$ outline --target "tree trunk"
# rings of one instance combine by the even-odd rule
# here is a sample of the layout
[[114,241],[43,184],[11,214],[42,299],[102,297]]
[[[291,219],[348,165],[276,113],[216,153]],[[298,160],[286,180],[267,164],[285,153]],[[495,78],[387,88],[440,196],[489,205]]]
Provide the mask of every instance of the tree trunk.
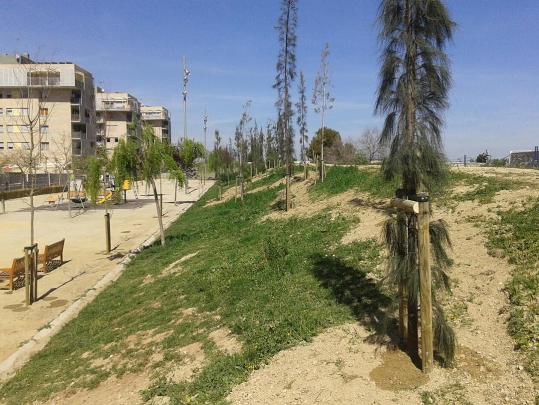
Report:
[[158,220],[160,233],[161,245],[164,246],[165,244],[165,237],[163,224],[162,219],[162,214],[161,207],[158,194],[156,185],[154,179],[150,180],[153,189],[154,199],[155,201]]

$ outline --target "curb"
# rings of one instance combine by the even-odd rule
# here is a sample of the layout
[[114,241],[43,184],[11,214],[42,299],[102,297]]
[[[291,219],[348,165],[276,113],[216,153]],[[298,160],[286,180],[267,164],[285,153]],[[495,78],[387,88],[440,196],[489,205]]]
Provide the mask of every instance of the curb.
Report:
[[[137,247],[131,250],[120,262],[120,263],[107,273],[93,286],[71,304],[47,325],[36,333],[32,338],[19,348],[0,364],[0,382],[3,382],[10,378],[35,354],[44,348],[51,338],[59,332],[64,325],[76,317],[84,307],[93,301],[97,296],[101,292],[112,283],[118,279],[132,259],[138,255],[141,251],[150,246],[155,242],[160,239],[160,232],[158,230],[153,233],[141,244]],[[165,230],[192,206],[192,204],[175,217],[163,225]],[[202,195],[206,193],[210,187],[208,187]]]

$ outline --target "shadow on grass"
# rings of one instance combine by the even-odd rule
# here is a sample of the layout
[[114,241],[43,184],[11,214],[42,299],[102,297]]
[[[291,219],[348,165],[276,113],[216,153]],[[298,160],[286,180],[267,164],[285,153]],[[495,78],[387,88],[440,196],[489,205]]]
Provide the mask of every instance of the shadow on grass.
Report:
[[339,258],[316,254],[313,258],[314,263],[313,272],[323,287],[331,291],[336,301],[349,307],[360,324],[374,333],[366,339],[369,343],[397,345],[398,339],[395,320],[387,317],[387,310],[391,303],[390,297],[383,293],[376,282],[368,278],[364,272],[347,264]]

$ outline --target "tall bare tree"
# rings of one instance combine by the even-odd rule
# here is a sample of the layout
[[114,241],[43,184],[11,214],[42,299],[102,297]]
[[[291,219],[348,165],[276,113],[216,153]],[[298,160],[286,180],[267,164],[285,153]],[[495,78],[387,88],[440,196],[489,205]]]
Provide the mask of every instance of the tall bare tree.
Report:
[[9,158],[29,180],[29,189],[28,193],[30,210],[30,245],[35,242],[35,208],[34,199],[36,187],[36,172],[42,167],[44,160],[43,146],[49,143],[44,143],[43,140],[47,134],[45,128],[54,108],[54,103],[48,101],[52,86],[59,84],[59,72],[48,64],[20,63],[14,75],[20,79],[18,90],[18,107],[12,110],[12,117],[15,124],[12,132],[8,130],[8,136],[14,144],[19,144],[19,148],[14,148],[10,154]]
[[293,113],[290,95],[290,88],[296,76],[296,46],[297,38],[296,34],[297,20],[297,0],[282,0],[281,5],[281,13],[276,28],[279,38],[279,53],[276,68],[277,72],[273,87],[278,91],[278,101],[275,103],[278,110],[278,127],[283,141],[281,158],[286,163],[288,176],[291,176],[294,150],[294,137],[292,123]]
[[315,83],[313,93],[312,102],[314,106],[314,111],[321,115],[321,125],[322,135],[320,161],[320,176],[322,183],[325,178],[324,155],[324,139],[325,117],[327,111],[333,108],[333,104],[335,100],[330,94],[330,90],[332,86],[329,74],[329,64],[328,60],[329,52],[329,44],[326,44],[321,54],[321,60],[320,69],[315,80]]
[[386,148],[386,145],[380,143],[380,134],[377,128],[368,128],[363,131],[359,140],[359,145],[360,149],[365,155],[369,162],[370,163],[378,157],[378,158],[382,157],[383,153]]
[[305,180],[307,177],[307,163],[305,150],[308,139],[307,132],[308,134],[307,123],[307,106],[306,89],[304,75],[302,70],[300,76],[298,91],[298,95],[299,99],[296,104],[297,112],[297,122],[299,129],[300,140],[301,150],[301,160],[304,166],[304,172]]

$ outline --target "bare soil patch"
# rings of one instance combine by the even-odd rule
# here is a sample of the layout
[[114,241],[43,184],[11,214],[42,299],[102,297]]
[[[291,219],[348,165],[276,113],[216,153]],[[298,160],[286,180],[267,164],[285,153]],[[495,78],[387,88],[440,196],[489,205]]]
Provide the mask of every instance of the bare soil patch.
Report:
[[231,355],[239,352],[243,349],[241,344],[228,328],[223,327],[214,331],[209,334],[209,338],[215,343],[219,350],[229,355]]
[[180,349],[180,353],[184,356],[182,363],[173,363],[169,364],[170,370],[166,376],[167,379],[175,383],[179,383],[183,381],[187,381],[191,379],[194,374],[201,368],[205,360],[205,356],[202,345],[203,344],[197,342],[192,344],[185,346]]
[[148,374],[144,373],[140,374],[126,374],[120,378],[112,377],[103,382],[96,388],[92,390],[84,390],[73,393],[68,391],[47,401],[45,404],[50,405],[66,404],[75,405],[104,404],[114,405],[137,404],[143,403],[140,398],[139,391],[147,388],[150,382]]

